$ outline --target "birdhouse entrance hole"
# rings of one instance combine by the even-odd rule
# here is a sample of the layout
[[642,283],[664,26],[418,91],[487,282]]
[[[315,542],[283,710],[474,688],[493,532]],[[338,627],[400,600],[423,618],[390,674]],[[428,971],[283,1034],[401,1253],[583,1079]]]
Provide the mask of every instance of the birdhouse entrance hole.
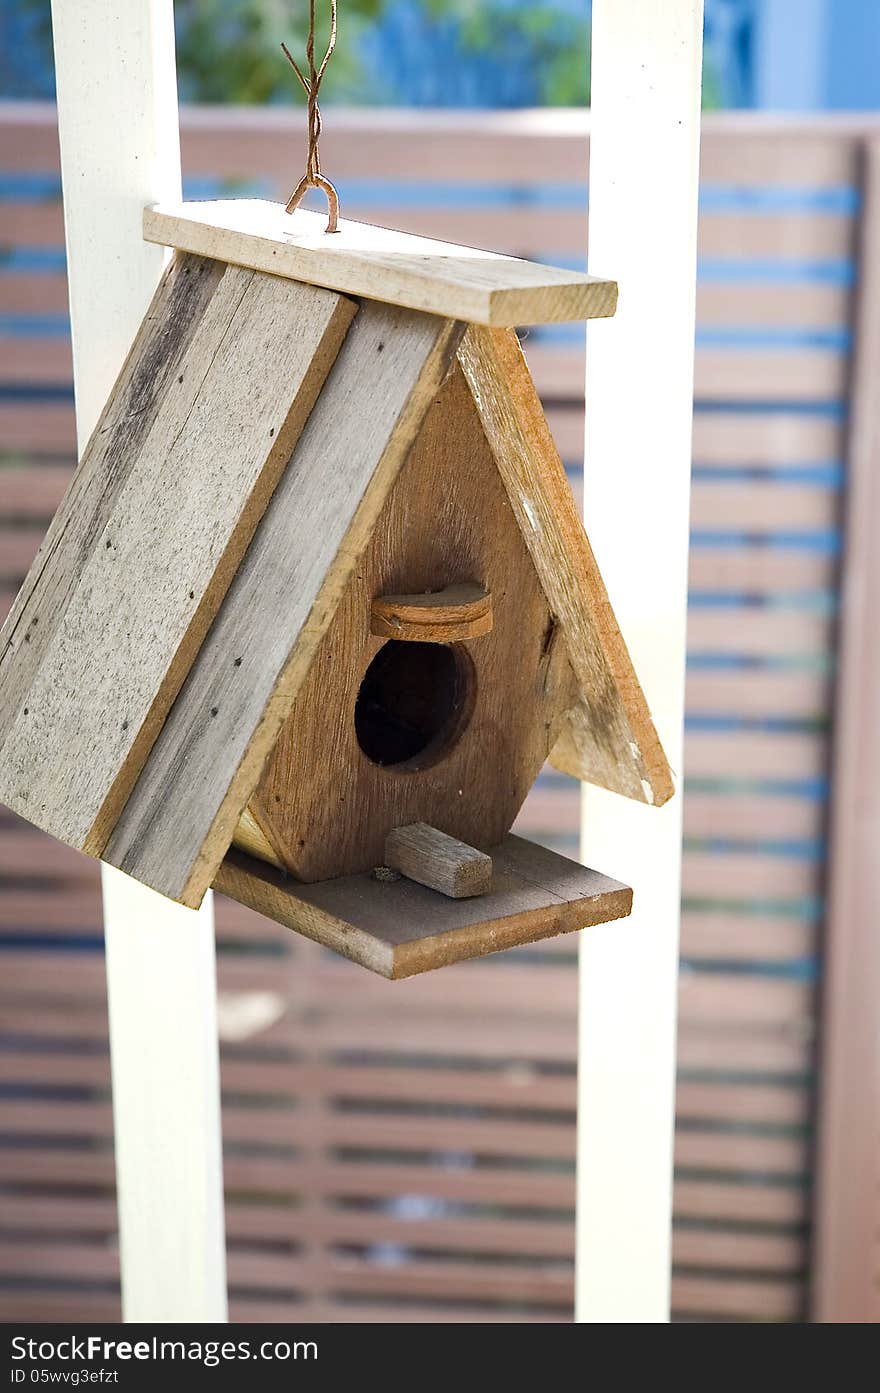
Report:
[[454,745],[464,729],[472,711],[476,686],[473,662],[463,645],[412,641],[390,640],[379,650],[368,667],[359,690],[355,708],[355,732],[362,752],[376,765],[404,770],[423,769],[439,761]]

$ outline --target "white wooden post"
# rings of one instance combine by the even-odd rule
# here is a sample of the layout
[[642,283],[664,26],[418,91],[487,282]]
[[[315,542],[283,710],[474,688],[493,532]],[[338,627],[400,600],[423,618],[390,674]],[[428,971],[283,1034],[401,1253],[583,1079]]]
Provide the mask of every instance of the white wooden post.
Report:
[[[227,1318],[213,916],[210,898],[198,914],[178,907],[106,866],[103,881],[124,1319],[131,1321],[221,1321]],[[165,251],[141,240],[141,214],[145,203],[181,196],[172,0],[52,0],[78,437],[81,449],[93,428],[163,269]]]
[[[589,258],[591,272],[613,275],[621,282],[618,315],[588,330],[585,510],[588,527],[610,595],[680,787],[682,746],[703,0],[593,0]],[[582,858],[635,887],[632,920],[585,931],[581,943],[577,1208],[577,1319],[590,1322],[658,1323],[669,1319],[671,1202],[681,831],[681,793],[660,811],[588,787],[584,799]]]

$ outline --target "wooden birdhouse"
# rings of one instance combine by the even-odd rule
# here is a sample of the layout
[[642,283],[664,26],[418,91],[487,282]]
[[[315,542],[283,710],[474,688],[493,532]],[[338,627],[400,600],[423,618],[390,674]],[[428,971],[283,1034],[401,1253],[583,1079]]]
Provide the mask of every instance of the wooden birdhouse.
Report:
[[628,914],[632,892],[609,878],[510,835],[512,823],[544,762],[635,799],[660,804],[672,793],[672,781],[513,327],[613,314],[617,288],[610,282],[350,223],[328,238],[321,218],[259,201],[157,207],[145,213],[145,236],[176,249],[108,403],[0,637],[0,801],[66,843],[110,863],[178,902],[196,907],[210,885],[391,978]]

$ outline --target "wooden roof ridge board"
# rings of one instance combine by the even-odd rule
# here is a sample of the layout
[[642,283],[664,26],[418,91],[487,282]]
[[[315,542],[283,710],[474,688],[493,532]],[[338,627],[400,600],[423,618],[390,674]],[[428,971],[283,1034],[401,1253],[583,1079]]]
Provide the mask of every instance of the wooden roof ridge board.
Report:
[[613,316],[617,301],[617,283],[583,273],[342,219],[337,234],[325,235],[326,217],[303,210],[287,216],[282,205],[265,200],[236,199],[201,202],[172,202],[145,209],[143,227],[146,240],[355,295],[468,322],[507,327]]

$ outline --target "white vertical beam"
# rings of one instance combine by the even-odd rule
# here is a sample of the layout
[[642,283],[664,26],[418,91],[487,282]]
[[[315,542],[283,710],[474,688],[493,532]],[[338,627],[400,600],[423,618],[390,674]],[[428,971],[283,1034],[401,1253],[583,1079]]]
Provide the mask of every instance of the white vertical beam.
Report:
[[[669,759],[681,784],[702,32],[702,0],[593,0],[589,268],[620,280],[617,318],[588,330],[585,510],[588,530]],[[633,918],[584,932],[581,943],[577,1208],[577,1316],[580,1321],[642,1323],[668,1320],[681,828],[681,793],[659,811],[590,787],[584,791],[583,859],[635,887]]]
[[[209,897],[199,914],[179,908],[106,866],[103,881],[124,1315],[130,1321],[223,1321],[226,1317],[225,1268],[213,916]],[[165,251],[141,240],[141,215],[144,204],[181,196],[172,0],[131,0],[111,5],[104,0],[52,0],[78,435],[81,448],[91,432],[161,274]]]

